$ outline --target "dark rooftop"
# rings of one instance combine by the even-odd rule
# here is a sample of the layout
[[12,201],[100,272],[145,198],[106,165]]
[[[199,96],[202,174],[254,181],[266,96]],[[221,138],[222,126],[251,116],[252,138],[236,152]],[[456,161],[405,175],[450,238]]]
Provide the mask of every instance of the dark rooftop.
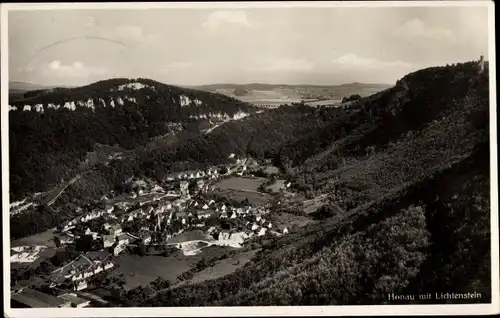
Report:
[[58,296],[58,298],[60,298],[64,300],[65,301],[70,302],[72,306],[77,307],[83,305],[89,304],[90,302],[90,300],[84,299],[77,296],[75,295],[77,294],[68,293],[70,294],[66,294]]
[[70,302],[48,294],[43,293],[39,291],[29,288],[24,288],[21,292],[12,295],[11,298],[12,300],[28,307],[35,308],[40,308],[63,307],[67,307],[71,306]]

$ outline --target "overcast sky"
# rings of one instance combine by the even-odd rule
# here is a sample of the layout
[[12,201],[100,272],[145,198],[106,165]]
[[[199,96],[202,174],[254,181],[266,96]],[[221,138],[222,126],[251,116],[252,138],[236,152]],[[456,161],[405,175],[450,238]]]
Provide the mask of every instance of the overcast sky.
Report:
[[391,83],[408,73],[424,67],[477,59],[488,50],[487,8],[466,7],[460,8],[359,8],[319,8],[237,9],[219,10],[197,9],[113,10],[88,11],[76,10],[9,12],[9,72],[11,81],[22,81],[45,85],[81,85],[108,78],[119,77],[146,77],[170,84],[191,85],[227,83],[337,84],[350,82]]

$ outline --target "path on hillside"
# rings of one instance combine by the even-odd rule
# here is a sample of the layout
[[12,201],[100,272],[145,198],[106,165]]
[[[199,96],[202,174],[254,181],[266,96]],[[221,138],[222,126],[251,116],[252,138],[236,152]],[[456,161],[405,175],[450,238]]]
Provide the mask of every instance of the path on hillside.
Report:
[[228,168],[228,170],[226,174],[224,174],[228,176],[235,172],[246,163],[248,159],[246,158],[238,164],[237,165],[236,167],[232,168]]
[[313,201],[320,200],[328,196],[328,194],[322,194],[312,199],[302,201],[302,203],[307,203]]
[[69,186],[77,181],[84,175],[90,172],[92,170],[88,170],[82,174],[77,174],[75,177],[68,181],[68,183],[64,185],[62,189],[50,200],[48,201],[47,206],[49,206],[53,204],[57,199],[67,188]]

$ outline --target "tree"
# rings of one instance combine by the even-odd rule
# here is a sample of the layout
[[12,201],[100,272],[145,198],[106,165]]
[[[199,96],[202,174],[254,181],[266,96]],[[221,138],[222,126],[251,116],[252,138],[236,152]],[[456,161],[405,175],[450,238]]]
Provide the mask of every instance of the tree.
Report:
[[247,199],[249,198],[245,198],[245,199],[241,201],[240,206],[245,207],[249,206],[250,204],[249,200]]
[[313,217],[316,219],[320,220],[332,217],[334,214],[334,209],[328,204],[324,204],[326,205],[321,206],[317,211],[313,213]]
[[147,253],[147,249],[145,245],[141,243],[140,242],[137,246],[137,251],[138,255],[143,256]]
[[61,241],[59,237],[57,236],[56,235],[53,239],[54,243],[55,243],[56,247],[60,247],[61,243]]
[[82,236],[76,240],[75,244],[76,250],[84,252],[87,252],[91,250],[93,245],[93,237],[90,235],[84,235]]
[[225,166],[221,166],[219,170],[219,174],[226,174],[228,172],[228,168]]
[[342,102],[356,101],[362,99],[362,97],[358,94],[353,94],[348,97],[344,97],[342,100]]

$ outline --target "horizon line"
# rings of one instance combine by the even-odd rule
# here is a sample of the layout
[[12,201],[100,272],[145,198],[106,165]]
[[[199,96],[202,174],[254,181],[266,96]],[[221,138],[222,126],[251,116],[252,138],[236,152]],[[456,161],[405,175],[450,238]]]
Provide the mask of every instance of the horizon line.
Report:
[[156,81],[167,85],[183,87],[190,88],[197,88],[210,86],[225,85],[243,86],[258,85],[283,86],[310,86],[325,87],[340,86],[357,84],[366,85],[377,85],[390,86],[395,85],[395,83],[371,82],[357,82],[359,81],[346,82],[339,84],[312,84],[303,83],[299,84],[283,83],[250,82],[244,83],[240,83],[222,82],[206,84],[186,84],[168,83],[150,78],[144,77],[111,77],[106,79],[96,80],[85,84],[75,85],[53,84],[41,84],[37,83],[18,80],[9,80],[8,84],[14,83],[27,84],[27,85],[40,86],[41,89],[46,88],[62,87],[63,88],[74,88],[91,85],[98,82],[116,79],[148,79]]

